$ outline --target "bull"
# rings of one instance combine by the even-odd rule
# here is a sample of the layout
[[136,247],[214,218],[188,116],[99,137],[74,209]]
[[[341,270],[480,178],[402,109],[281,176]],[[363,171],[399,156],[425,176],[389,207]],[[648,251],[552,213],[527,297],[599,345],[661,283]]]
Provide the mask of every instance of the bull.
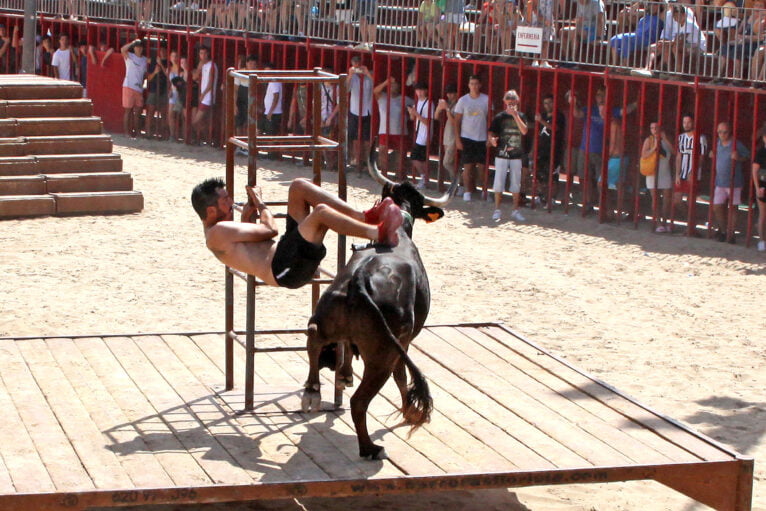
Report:
[[[409,345],[422,329],[430,309],[430,290],[426,271],[412,237],[414,219],[419,218],[431,222],[443,217],[443,209],[457,190],[457,178],[443,196],[437,199],[425,197],[409,181],[398,184],[386,179],[372,161],[369,166],[371,175],[383,186],[382,198],[390,197],[402,210],[404,221],[398,232],[400,242],[393,248],[372,244],[357,250],[320,298],[308,326],[307,344],[309,371],[302,399],[302,407],[305,412],[318,410],[321,402],[319,372],[322,367],[336,368],[336,354],[344,357],[336,380],[347,387],[353,384],[352,354],[361,356],[364,366],[362,380],[350,401],[352,417],[357,434],[360,457],[380,460],[386,457],[384,448],[373,443],[367,430],[366,415],[369,403],[392,374],[401,395],[402,403],[400,410],[404,423],[411,426],[411,432],[429,421],[432,408],[432,400],[426,379],[407,354]],[[411,381],[408,386],[406,370],[410,371]]]

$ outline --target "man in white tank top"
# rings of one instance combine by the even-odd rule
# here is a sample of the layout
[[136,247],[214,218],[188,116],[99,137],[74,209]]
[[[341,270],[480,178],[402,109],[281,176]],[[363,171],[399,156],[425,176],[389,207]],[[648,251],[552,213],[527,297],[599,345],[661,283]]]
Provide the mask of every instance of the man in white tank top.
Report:
[[210,57],[210,50],[206,47],[202,46],[199,50],[199,60],[198,65],[200,86],[199,101],[198,107],[192,119],[192,126],[195,136],[195,142],[201,142],[203,133],[209,125],[213,108],[215,104],[215,96],[217,81],[217,67]]

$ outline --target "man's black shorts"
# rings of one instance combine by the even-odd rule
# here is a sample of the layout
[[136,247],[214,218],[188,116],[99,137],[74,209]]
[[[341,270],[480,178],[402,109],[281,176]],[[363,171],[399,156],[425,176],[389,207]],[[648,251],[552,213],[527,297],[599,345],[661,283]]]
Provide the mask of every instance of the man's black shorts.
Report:
[[486,141],[477,141],[467,138],[461,137],[461,141],[463,145],[463,149],[461,153],[461,164],[479,164],[484,165],[486,162]]
[[298,223],[288,215],[285,234],[279,240],[272,262],[272,272],[279,286],[293,289],[301,287],[311,281],[321,261],[326,256],[326,249],[323,244],[318,245],[307,241],[303,238],[298,230]]
[[[350,141],[359,140],[359,120],[359,116],[353,114],[349,114],[348,119],[348,140]],[[371,115],[361,116],[361,141],[369,141],[370,139]]]
[[427,155],[426,146],[418,144],[414,144],[411,151],[410,159],[414,161],[421,161],[425,162],[427,159]]

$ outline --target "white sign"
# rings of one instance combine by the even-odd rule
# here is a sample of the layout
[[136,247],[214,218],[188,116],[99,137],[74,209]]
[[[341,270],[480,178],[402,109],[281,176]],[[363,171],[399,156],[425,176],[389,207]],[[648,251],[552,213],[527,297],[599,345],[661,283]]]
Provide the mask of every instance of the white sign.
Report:
[[540,54],[542,49],[543,29],[539,27],[518,26],[516,30],[516,42],[515,51],[520,52],[525,52],[529,53]]

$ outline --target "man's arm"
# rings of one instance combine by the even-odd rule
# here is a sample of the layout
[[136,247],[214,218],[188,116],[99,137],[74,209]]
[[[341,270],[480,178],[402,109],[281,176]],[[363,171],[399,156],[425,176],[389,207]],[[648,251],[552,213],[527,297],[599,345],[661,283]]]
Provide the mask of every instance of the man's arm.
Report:
[[135,40],[128,43],[127,43],[121,47],[120,51],[124,59],[128,59],[128,54],[130,49],[134,47],[136,44],[140,42],[140,39],[135,39]]
[[266,114],[270,121],[273,114],[273,111],[276,109],[277,105],[280,100],[281,93],[281,89],[280,91],[274,93],[271,105],[269,107],[266,113]]
[[373,94],[376,99],[379,99],[379,97],[384,88],[388,86],[391,81],[393,81],[393,77],[390,77],[385,80],[373,88]]
[[256,242],[262,242],[273,238],[277,235],[277,231],[262,223],[255,223],[228,221],[221,221],[208,230],[206,242],[207,246],[211,251],[218,252],[228,252],[235,243]]

